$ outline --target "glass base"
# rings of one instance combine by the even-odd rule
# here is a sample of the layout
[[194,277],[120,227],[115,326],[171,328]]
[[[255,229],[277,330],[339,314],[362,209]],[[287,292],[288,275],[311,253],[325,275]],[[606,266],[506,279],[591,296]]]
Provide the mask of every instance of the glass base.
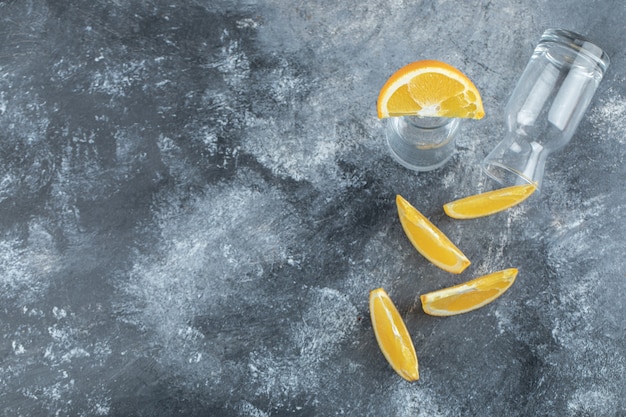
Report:
[[393,158],[406,168],[417,171],[431,171],[444,165],[452,156],[455,150],[455,140],[461,120],[454,118],[437,118],[410,116],[403,117],[392,117],[387,120],[386,135],[387,143]]
[[549,151],[538,143],[525,141],[523,137],[518,136],[514,138],[510,137],[500,142],[481,163],[482,171],[499,184],[505,187],[530,183],[534,183],[537,187],[537,192],[541,190],[546,161]]
[[535,182],[519,171],[497,162],[483,162],[482,165],[483,172],[500,185],[504,187],[527,184]]

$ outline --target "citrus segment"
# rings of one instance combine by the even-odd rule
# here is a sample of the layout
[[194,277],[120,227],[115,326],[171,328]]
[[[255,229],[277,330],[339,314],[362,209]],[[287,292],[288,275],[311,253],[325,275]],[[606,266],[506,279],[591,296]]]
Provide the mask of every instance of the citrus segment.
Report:
[[402,196],[396,195],[396,203],[401,224],[408,238],[418,252],[435,265],[446,271],[457,274],[461,273],[470,263],[466,256],[432,223],[406,200]]
[[411,63],[399,69],[389,78],[380,91],[377,103],[378,118],[405,116],[442,117],[467,118],[480,119],[484,116],[484,111],[480,93],[470,79],[459,70],[443,62],[431,60],[424,60]]
[[517,268],[511,268],[477,278],[462,284],[421,295],[422,307],[425,313],[435,316],[448,316],[460,314],[475,310],[491,302],[503,294],[514,282],[518,272]]
[[535,183],[528,183],[530,184],[517,185],[467,197],[447,203],[443,207],[446,214],[452,218],[461,219],[471,219],[490,215],[505,210],[518,204],[525,200],[533,194],[537,187]]
[[415,381],[419,379],[418,360],[412,341],[405,324],[392,301],[384,289],[378,288],[370,292],[369,297],[369,305],[372,324],[375,335],[380,349],[383,354],[391,366],[400,376],[409,381]]

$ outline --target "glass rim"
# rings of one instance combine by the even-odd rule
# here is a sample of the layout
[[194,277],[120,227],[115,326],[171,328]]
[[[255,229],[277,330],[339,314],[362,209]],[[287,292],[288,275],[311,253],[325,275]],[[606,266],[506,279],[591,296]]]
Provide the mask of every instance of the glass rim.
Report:
[[409,116],[402,116],[398,119],[406,121],[409,124],[415,127],[426,130],[433,130],[441,128],[451,124],[459,124],[460,122],[459,118],[437,117],[428,117],[413,115]]
[[[591,60],[591,61],[597,65],[604,74],[610,65],[610,57],[605,51],[594,42],[590,40],[586,37],[576,32],[569,30],[557,28],[550,28],[545,30],[540,40],[539,44],[543,43],[552,42],[558,43],[571,49]],[[586,43],[588,45],[593,45],[594,48],[585,47]]]

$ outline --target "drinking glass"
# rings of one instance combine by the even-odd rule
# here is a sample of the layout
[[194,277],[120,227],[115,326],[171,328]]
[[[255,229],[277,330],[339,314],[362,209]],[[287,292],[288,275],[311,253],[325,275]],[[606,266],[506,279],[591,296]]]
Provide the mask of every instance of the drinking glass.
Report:
[[396,161],[407,168],[417,171],[429,171],[440,167],[448,161],[455,151],[456,135],[459,129],[460,119],[454,118],[407,116],[401,117],[392,117],[387,120],[386,133],[387,143],[392,155]]
[[485,173],[502,185],[507,186],[535,182],[539,191],[542,185],[547,157],[552,153],[563,148],[571,139],[609,65],[609,57],[601,48],[577,33],[560,29],[548,29],[543,34],[517,84],[509,100],[505,111],[507,132],[506,136],[488,155],[481,164]]

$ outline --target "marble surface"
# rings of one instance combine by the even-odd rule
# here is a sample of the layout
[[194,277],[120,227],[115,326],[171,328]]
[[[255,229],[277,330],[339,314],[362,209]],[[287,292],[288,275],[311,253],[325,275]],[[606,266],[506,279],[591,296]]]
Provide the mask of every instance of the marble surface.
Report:
[[[625,259],[626,7],[622,1],[392,1],[262,0],[14,1],[0,1],[0,414],[8,416],[535,416],[626,416],[626,263]],[[547,27],[561,27],[585,34],[609,52],[612,64],[571,144],[549,160],[544,192],[517,208],[485,219],[461,222],[448,219],[440,209],[443,202],[491,187],[477,164],[503,136],[503,107],[541,34]],[[481,90],[487,113],[483,120],[464,123],[454,158],[440,170],[419,174],[404,169],[389,157],[375,109],[377,93],[388,76],[402,65],[423,58],[441,59],[465,71]],[[383,286],[394,299],[412,335],[420,361],[421,380],[408,384],[392,371],[377,348],[369,318],[368,291]],[[418,295],[509,266],[521,269],[516,283],[502,298],[478,311],[451,318],[433,318],[422,313]],[[457,243],[474,264],[455,277],[432,266],[410,246],[396,216],[394,195],[403,194]]]

